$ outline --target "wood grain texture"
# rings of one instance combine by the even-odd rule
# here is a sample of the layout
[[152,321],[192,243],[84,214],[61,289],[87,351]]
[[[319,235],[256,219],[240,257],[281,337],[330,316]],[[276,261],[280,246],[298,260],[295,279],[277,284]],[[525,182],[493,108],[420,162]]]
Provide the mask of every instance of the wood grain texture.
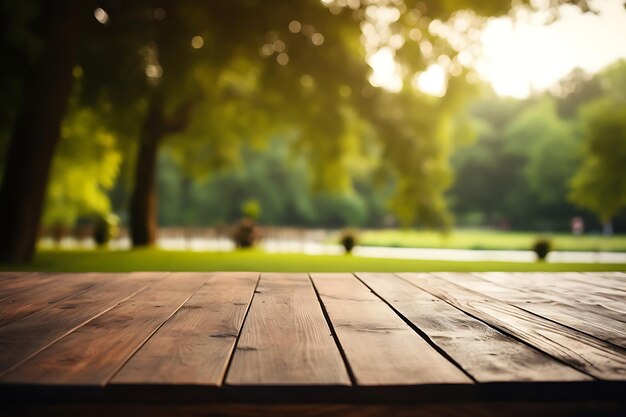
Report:
[[3,300],[21,291],[27,291],[33,288],[34,285],[40,285],[54,280],[56,276],[61,275],[54,273],[38,273],[34,272],[22,273],[12,273],[0,272],[0,300]]
[[403,385],[426,384],[452,384],[473,383],[470,379],[452,363],[442,356],[411,328],[386,304],[351,274],[325,274],[318,273],[310,275],[327,312],[358,385]]
[[35,380],[39,383],[80,385],[104,385],[148,338],[203,285],[210,276],[206,273],[178,273],[171,274],[96,318],[87,323],[3,376],[3,381],[12,382],[27,382]]
[[[435,273],[435,275],[455,284],[493,297],[527,311],[611,343],[621,347],[626,347],[626,324],[622,322],[576,306],[576,301],[566,302],[551,301],[543,296],[544,292],[539,288],[532,291],[515,289],[494,283],[470,274],[446,273]],[[566,288],[567,282],[560,286]]]
[[[166,274],[160,273],[73,275],[60,281],[55,274],[0,274],[0,289],[17,301],[10,305],[34,311],[0,327],[0,415],[217,415],[291,415],[405,416],[452,415],[624,415],[625,350],[614,345],[623,332],[620,320],[607,322],[598,312],[619,316],[623,305],[622,274],[603,273],[599,278],[584,273],[530,274],[531,280],[507,280],[510,275],[363,274],[313,275],[320,293],[306,274],[264,274],[255,295],[256,273],[217,273],[212,275],[199,273]],[[478,382],[440,383],[442,362],[466,377],[455,364]],[[99,282],[86,289],[78,283],[86,277]],[[425,369],[411,373],[425,363]]]
[[607,343],[530,313],[486,295],[458,286],[430,274],[404,273],[398,275],[409,282],[444,300],[454,306],[500,330],[510,334],[544,352],[584,372],[601,379],[612,380],[623,380],[626,376],[626,357],[623,350]]
[[562,381],[591,380],[588,376],[545,355],[509,337],[423,290],[391,274],[369,273],[358,273],[357,276],[377,294],[385,300],[429,338],[431,342],[443,350],[468,373],[479,382],[530,381]]
[[582,280],[586,282],[612,289],[618,289],[622,291],[626,291],[626,272],[586,272],[581,274],[585,276]]
[[106,274],[106,282],[90,288],[90,291],[83,292],[54,305],[50,308],[42,310],[0,328],[0,381],[4,380],[1,376],[30,357],[83,325],[92,319],[102,314],[164,276],[164,273],[143,273],[119,274]]
[[94,273],[88,274],[58,274],[43,280],[38,276],[19,278],[21,282],[29,281],[30,283],[28,288],[13,294],[0,301],[0,327],[26,316],[49,307],[79,293],[84,291],[95,285],[105,281],[106,277],[101,274]]
[[545,299],[566,306],[574,307],[578,312],[589,312],[594,315],[598,315],[626,323],[626,291],[596,285],[592,278],[580,273],[489,273],[474,273],[474,275],[503,287],[512,288],[533,295],[535,299]]
[[259,277],[259,273],[251,272],[222,272],[213,274],[210,280],[195,293],[146,343],[119,372],[112,381],[113,384],[138,384],[142,383],[177,384],[200,384],[218,386],[222,384],[223,377]]
[[288,274],[263,273],[258,286],[240,336],[226,379],[226,384],[237,385],[264,384],[287,385],[349,385],[350,381],[346,368],[324,317],[312,284],[305,274],[292,273]]

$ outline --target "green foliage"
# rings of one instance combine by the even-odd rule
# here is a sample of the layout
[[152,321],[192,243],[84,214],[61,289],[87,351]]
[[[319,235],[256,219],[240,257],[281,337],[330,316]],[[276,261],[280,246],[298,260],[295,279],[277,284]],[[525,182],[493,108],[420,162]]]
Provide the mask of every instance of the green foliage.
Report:
[[617,103],[609,99],[599,99],[585,106],[581,112],[585,135],[585,155],[582,165],[572,180],[570,197],[573,202],[594,212],[604,224],[609,223],[622,207],[626,207],[626,174],[623,169],[626,165],[626,102]]
[[367,176],[358,181],[355,191],[347,193],[316,192],[311,184],[310,172],[302,162],[302,158],[290,152],[287,141],[276,140],[265,150],[246,149],[239,164],[219,171],[208,178],[189,178],[180,167],[172,162],[166,151],[160,159],[159,185],[160,225],[211,225],[236,222],[241,217],[241,207],[249,200],[257,201],[263,209],[258,220],[267,225],[292,225],[334,227],[379,225],[386,212],[385,201],[389,193],[388,188],[376,190]]
[[[378,4],[315,0],[272,2],[271,7],[257,1],[208,2],[204,0],[177,2],[171,0],[122,2],[115,0],[102,0],[97,4],[108,12],[109,22],[101,25],[89,10],[84,21],[76,76],[82,74],[79,97],[66,118],[61,148],[55,160],[44,222],[70,224],[80,215],[111,210],[105,193],[114,183],[124,153],[129,156],[141,129],[146,110],[155,99],[162,99],[166,121],[179,122],[178,111],[193,100],[189,123],[166,123],[168,156],[183,168],[183,182],[206,178],[222,168],[237,165],[243,145],[265,145],[274,137],[295,138],[294,148],[310,168],[306,179],[288,183],[292,190],[313,188],[328,191],[320,197],[290,202],[289,210],[312,222],[318,211],[316,201],[326,199],[336,204],[337,223],[360,224],[372,218],[362,198],[354,188],[374,171],[382,184],[394,186],[389,206],[405,226],[416,223],[447,229],[452,222],[443,193],[453,180],[448,158],[453,144],[464,142],[472,133],[458,116],[462,104],[473,90],[462,81],[465,74],[450,79],[446,98],[436,99],[413,91],[408,80],[443,54],[454,60],[457,52],[444,39],[429,33],[428,26],[433,19],[445,20],[468,8],[474,24],[481,24],[480,15],[500,15],[510,10],[510,3],[468,0],[385,2]],[[433,45],[433,56],[424,56],[417,42],[406,42],[394,53],[403,66],[405,90],[396,95],[372,87],[368,80],[371,70],[365,61],[367,52],[359,41],[362,25],[367,23],[366,7],[386,7],[399,17],[390,27],[391,33],[405,35],[417,26]],[[11,16],[2,33],[3,60],[0,101],[14,103],[25,65],[37,51],[37,38],[31,29],[38,12],[37,1],[2,3],[2,11]],[[275,213],[280,210],[265,210],[282,199],[274,189],[263,201],[264,212]],[[1,136],[14,116],[11,106],[3,106]],[[315,45],[305,26],[324,35],[324,45]],[[296,34],[287,28],[293,18],[304,24]],[[203,217],[197,214],[181,220],[189,225]],[[279,64],[279,52],[289,55],[287,66]],[[190,40],[201,35],[202,47],[193,47]],[[258,54],[266,44],[272,48],[272,54]],[[548,2],[552,10],[562,3],[571,1]],[[133,162],[125,158],[126,171],[131,171]],[[186,201],[184,186],[180,191],[182,201]],[[123,181],[131,181],[126,172]]]
[[249,199],[243,203],[241,210],[244,217],[247,217],[255,220],[259,218],[261,213],[261,206],[258,200],[254,199]]
[[72,225],[79,217],[97,214],[105,217],[110,211],[110,203],[107,193],[113,186],[117,177],[122,157],[116,145],[116,138],[102,126],[97,114],[92,109],[73,107],[63,122],[59,147],[54,159],[47,194],[43,223],[49,225],[57,224]]
[[524,173],[534,202],[547,207],[557,206],[566,200],[567,190],[567,183],[573,174],[579,159],[579,151],[580,141],[573,123],[562,119],[557,115],[555,100],[548,96],[533,104],[523,111],[511,124],[508,128],[507,135],[508,147],[513,153],[521,155],[526,159]]
[[581,106],[579,111],[584,139],[584,158],[571,182],[570,200],[576,204],[594,212],[603,224],[609,225],[622,208],[626,207],[626,175],[623,170],[626,165],[626,93],[626,60],[621,60],[610,66],[594,77],[595,82],[603,89],[600,96]]
[[548,95],[523,101],[514,101],[488,95],[473,105],[472,112],[476,122],[477,139],[475,143],[460,149],[454,157],[453,162],[458,180],[449,194],[456,214],[460,215],[461,221],[466,222],[477,213],[482,214],[477,223],[518,228],[564,229],[568,227],[570,218],[576,213],[575,208],[567,203],[568,182],[574,173],[581,154],[581,136],[576,121],[561,118],[557,112],[556,99]]
[[[446,98],[439,100],[411,91],[410,78],[443,55],[454,59],[457,53],[444,39],[428,32],[428,24],[434,19],[446,20],[462,9],[472,9],[472,23],[481,24],[480,15],[499,15],[509,11],[509,3],[471,0],[389,2],[375,6],[368,3],[322,2],[311,0],[298,2],[274,2],[271,7],[248,1],[216,2],[195,1],[179,2],[105,2],[100,5],[111,12],[111,22],[104,26],[91,21],[87,31],[91,43],[81,54],[87,80],[86,96],[105,97],[126,113],[134,113],[139,120],[149,102],[160,96],[165,104],[166,119],[177,114],[177,109],[196,93],[203,98],[194,109],[190,124],[168,140],[172,155],[190,177],[201,177],[236,161],[242,143],[264,143],[274,135],[297,137],[295,145],[310,167],[310,179],[314,188],[350,194],[359,176],[375,167],[396,185],[390,205],[404,225],[419,223],[438,228],[449,228],[451,219],[443,193],[451,183],[452,175],[448,160],[451,144],[470,134],[464,125],[451,120],[470,91],[462,77],[450,78]],[[410,29],[419,27],[434,47],[432,56],[422,55],[418,42],[406,42],[394,52],[404,66],[405,88],[401,94],[391,94],[371,87],[368,81],[370,69],[365,60],[367,52],[359,42],[363,25],[372,23],[365,8],[378,6],[399,14],[397,21],[390,26],[391,34],[407,36]],[[314,32],[323,35],[323,45],[317,45],[312,41]],[[297,20],[302,30],[289,30],[290,20]],[[197,49],[189,40],[199,35],[203,42]],[[552,9],[562,2],[550,2]],[[384,39],[377,48],[386,46]]]

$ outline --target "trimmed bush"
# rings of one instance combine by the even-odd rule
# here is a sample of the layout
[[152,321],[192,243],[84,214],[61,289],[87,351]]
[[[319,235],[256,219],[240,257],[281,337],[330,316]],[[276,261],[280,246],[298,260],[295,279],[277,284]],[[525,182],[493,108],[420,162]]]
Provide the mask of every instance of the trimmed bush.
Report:
[[107,245],[113,239],[117,236],[118,230],[118,224],[119,220],[117,216],[113,214],[107,214],[109,215],[99,216],[95,219],[93,239],[98,247],[103,247]]
[[552,243],[550,239],[545,238],[537,239],[533,245],[532,250],[536,253],[538,261],[545,261],[548,254],[552,248]]
[[233,240],[237,248],[249,248],[254,246],[258,237],[258,234],[255,220],[251,218],[247,217],[241,220],[237,225],[234,231],[233,236]]
[[351,254],[352,250],[356,244],[356,239],[357,241],[355,234],[351,232],[344,232],[341,237],[340,242],[340,244],[344,247],[346,254]]

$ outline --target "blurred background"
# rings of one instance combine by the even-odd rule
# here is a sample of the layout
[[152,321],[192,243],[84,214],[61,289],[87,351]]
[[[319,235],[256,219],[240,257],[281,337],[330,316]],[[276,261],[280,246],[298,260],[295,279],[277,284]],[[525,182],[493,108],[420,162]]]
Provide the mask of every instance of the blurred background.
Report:
[[[202,252],[216,260],[222,252],[284,253],[333,256],[347,253],[370,258],[470,261],[597,263],[626,264],[626,11],[623,0],[451,1],[374,0],[226,1],[121,0],[81,1],[2,1],[0,88],[0,258],[7,268],[34,262],[39,269],[71,267],[64,251],[80,254],[138,248]],[[144,270],[153,257],[132,266]]]

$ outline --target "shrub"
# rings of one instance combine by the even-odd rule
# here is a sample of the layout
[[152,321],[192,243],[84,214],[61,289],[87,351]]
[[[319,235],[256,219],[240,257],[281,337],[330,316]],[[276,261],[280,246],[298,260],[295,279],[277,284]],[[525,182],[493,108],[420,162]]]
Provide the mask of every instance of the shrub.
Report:
[[534,242],[532,249],[536,254],[539,261],[545,261],[546,258],[552,247],[552,243],[549,239],[545,238],[539,238]]
[[246,217],[241,220],[237,225],[235,229],[232,237],[235,244],[237,248],[248,248],[253,247],[258,237],[256,223],[253,218]]
[[356,237],[354,233],[352,232],[344,232],[341,237],[340,242],[343,247],[344,247],[346,254],[351,254],[352,250],[356,244]]
[[95,242],[97,246],[101,247],[107,245],[112,239],[116,237],[118,230],[118,224],[119,220],[117,216],[113,214],[106,215],[102,215],[98,216],[95,220],[94,229],[94,233],[93,237]]
[[243,203],[241,209],[242,213],[245,218],[250,218],[256,220],[260,219],[261,211],[261,206],[258,200],[254,199],[249,199]]

